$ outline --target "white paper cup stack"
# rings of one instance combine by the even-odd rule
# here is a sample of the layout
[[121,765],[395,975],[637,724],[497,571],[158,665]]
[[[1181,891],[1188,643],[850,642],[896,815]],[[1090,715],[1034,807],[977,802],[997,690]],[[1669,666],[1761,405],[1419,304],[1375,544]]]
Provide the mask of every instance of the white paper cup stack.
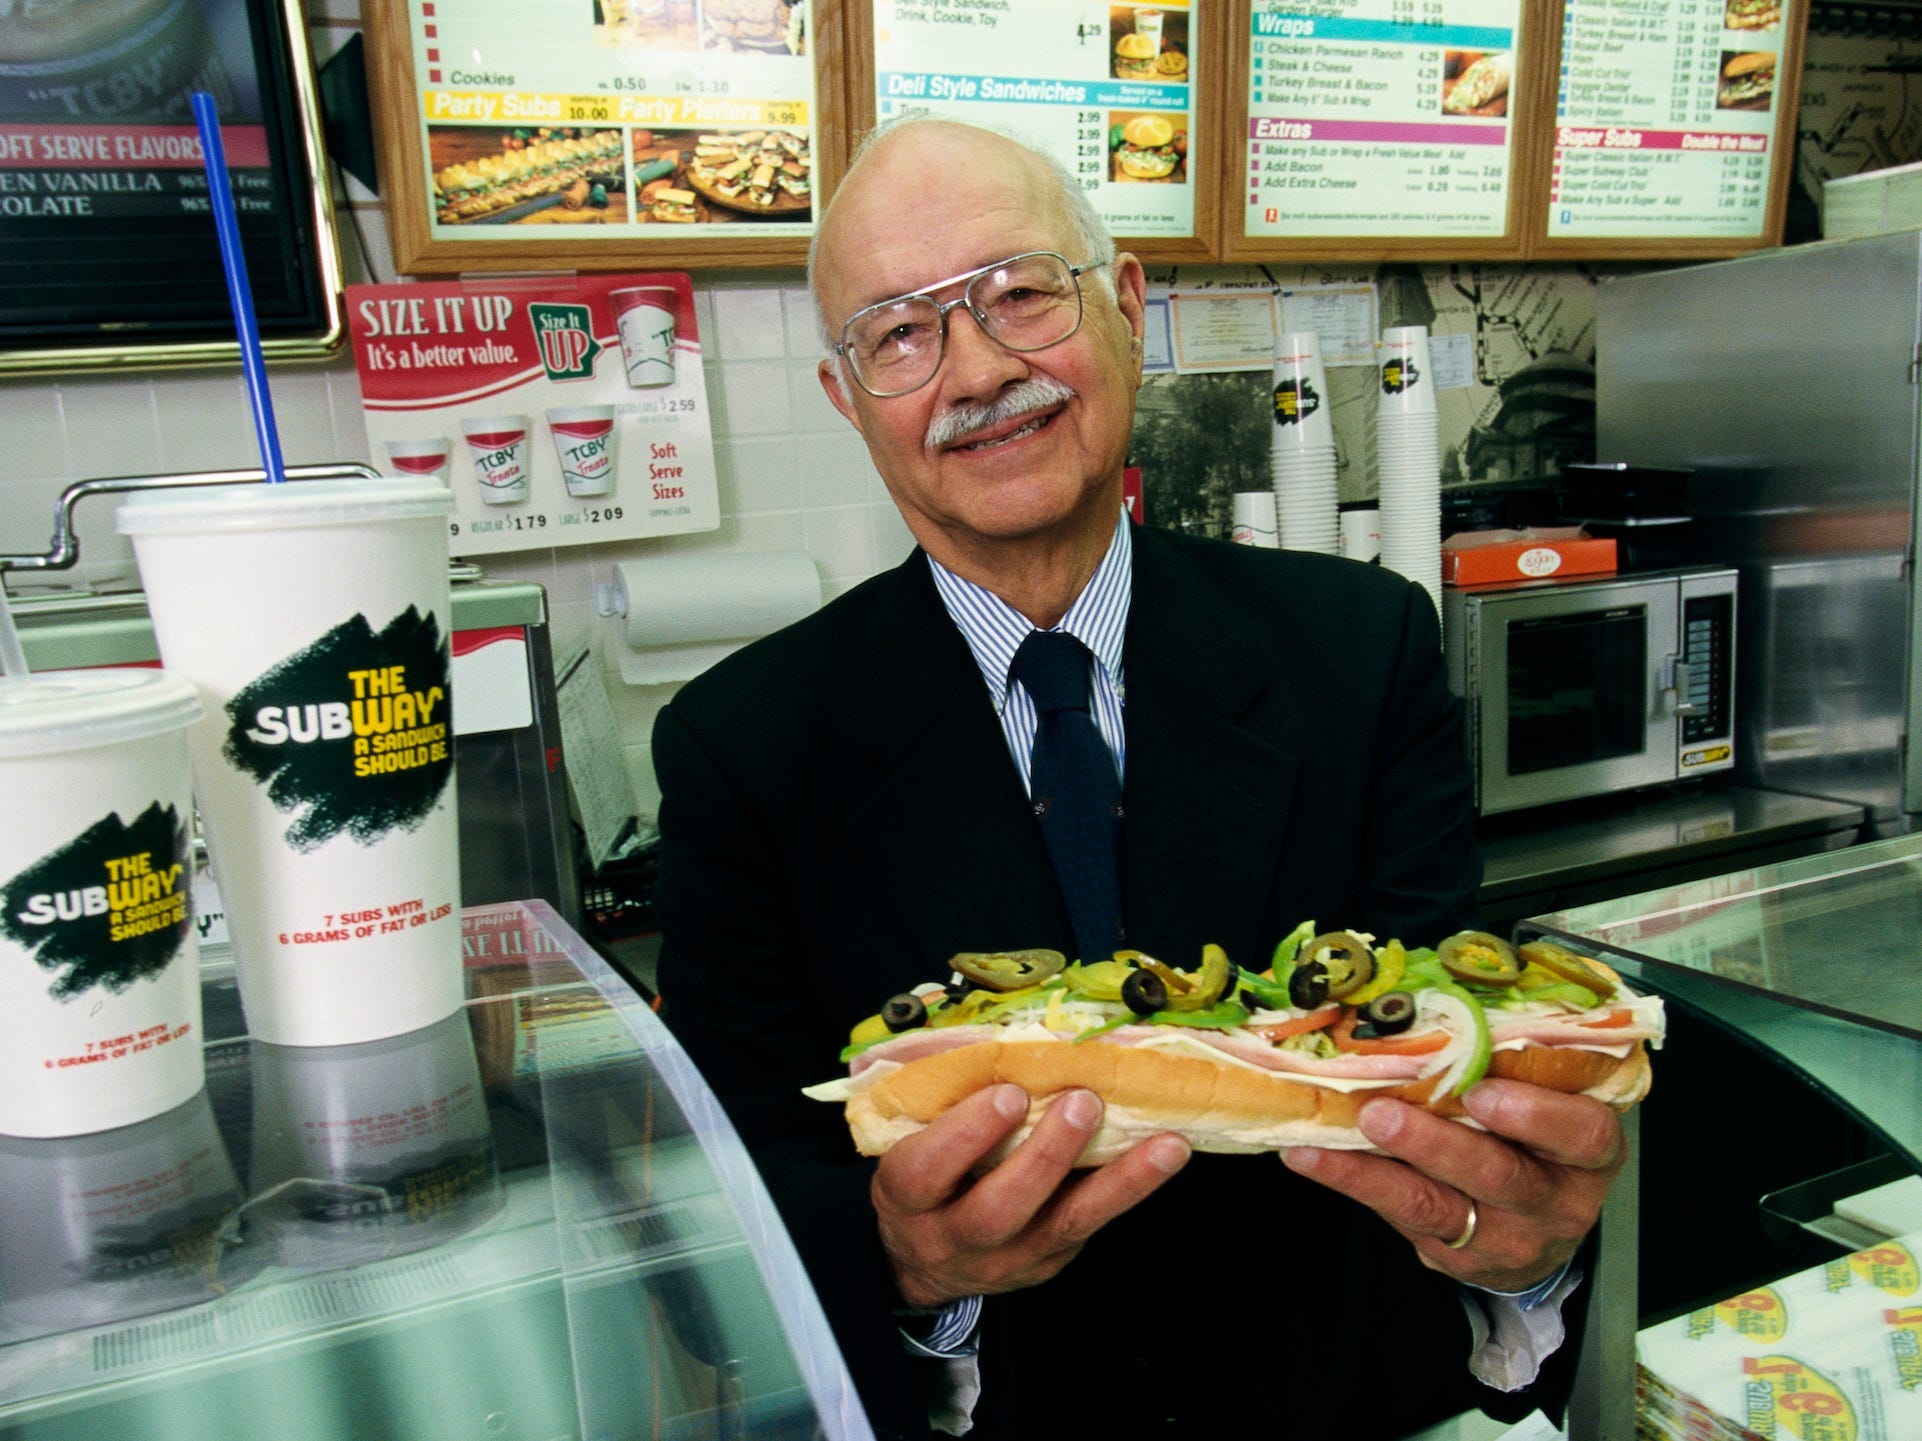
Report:
[[1426,328],[1419,325],[1388,328],[1379,347],[1380,388],[1377,441],[1380,516],[1381,564],[1422,585],[1441,609],[1439,429]]
[[1280,546],[1289,549],[1336,555],[1340,539],[1336,479],[1336,450],[1329,408],[1329,391],[1316,333],[1292,332],[1279,335],[1274,365],[1274,429],[1271,450],[1271,474]]

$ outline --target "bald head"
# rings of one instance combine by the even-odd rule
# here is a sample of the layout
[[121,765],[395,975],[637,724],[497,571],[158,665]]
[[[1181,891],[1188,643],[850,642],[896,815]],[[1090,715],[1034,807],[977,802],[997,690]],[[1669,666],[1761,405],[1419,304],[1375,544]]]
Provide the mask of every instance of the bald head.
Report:
[[1057,214],[1073,238],[1074,260],[1105,261],[1115,257],[1115,243],[1087,195],[1058,162],[998,131],[929,116],[911,116],[869,130],[856,150],[850,168],[824,211],[808,253],[808,278],[823,348],[831,351],[847,314],[833,314],[825,296],[860,267],[860,248],[847,246],[850,232],[864,232],[879,215],[902,227],[935,221],[910,209],[907,195],[933,177],[990,174],[1014,206],[1030,215]]

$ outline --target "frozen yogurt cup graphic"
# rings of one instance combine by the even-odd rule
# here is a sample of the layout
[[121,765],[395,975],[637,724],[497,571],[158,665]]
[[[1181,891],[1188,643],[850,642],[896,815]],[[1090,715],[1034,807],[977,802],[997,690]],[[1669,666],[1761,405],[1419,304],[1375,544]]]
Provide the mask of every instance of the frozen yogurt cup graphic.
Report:
[[451,447],[445,438],[436,437],[429,439],[410,439],[387,441],[385,446],[391,470],[394,474],[447,482]]
[[670,286],[642,286],[613,291],[609,297],[616,317],[629,387],[648,388],[671,384],[675,378],[676,312],[679,292]]
[[523,415],[475,417],[464,420],[462,426],[484,502],[492,506],[525,502],[528,497],[528,419]]
[[616,478],[617,437],[614,406],[601,405],[551,409],[546,414],[568,495],[578,497],[598,497],[612,492]]

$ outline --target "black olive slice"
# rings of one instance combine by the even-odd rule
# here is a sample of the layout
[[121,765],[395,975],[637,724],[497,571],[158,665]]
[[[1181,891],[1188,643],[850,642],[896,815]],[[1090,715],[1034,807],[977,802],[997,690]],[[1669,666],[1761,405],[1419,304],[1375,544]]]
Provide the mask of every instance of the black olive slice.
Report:
[[1364,1024],[1368,1025],[1376,1036],[1388,1036],[1406,1031],[1413,1023],[1416,1013],[1415,999],[1410,993],[1403,991],[1389,991],[1369,1002],[1363,1009]]
[[890,1032],[897,1033],[923,1025],[927,1019],[926,1006],[919,997],[911,993],[903,993],[890,998],[881,1011],[882,1020]]
[[1133,1012],[1145,1016],[1168,1008],[1169,1000],[1168,988],[1159,976],[1147,969],[1138,969],[1131,972],[1121,986],[1121,999]]
[[1327,968],[1317,961],[1296,965],[1289,977],[1288,990],[1291,1003],[1301,1009],[1313,1009],[1325,1004],[1329,997],[1329,981]]

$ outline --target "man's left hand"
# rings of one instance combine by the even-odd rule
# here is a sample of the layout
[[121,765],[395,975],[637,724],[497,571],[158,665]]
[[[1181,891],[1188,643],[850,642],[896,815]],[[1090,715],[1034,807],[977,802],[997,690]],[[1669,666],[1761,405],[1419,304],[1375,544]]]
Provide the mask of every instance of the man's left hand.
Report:
[[1388,1098],[1371,1102],[1360,1112],[1359,1128],[1383,1154],[1296,1147],[1282,1157],[1290,1168],[1369,1207],[1412,1242],[1425,1265],[1469,1284],[1500,1291],[1523,1291],[1549,1277],[1571,1257],[1596,1221],[1610,1185],[1626,1159],[1626,1139],[1618,1116],[1593,1098],[1566,1095],[1521,1082],[1490,1079],[1465,1092],[1462,1104],[1485,1132]]

